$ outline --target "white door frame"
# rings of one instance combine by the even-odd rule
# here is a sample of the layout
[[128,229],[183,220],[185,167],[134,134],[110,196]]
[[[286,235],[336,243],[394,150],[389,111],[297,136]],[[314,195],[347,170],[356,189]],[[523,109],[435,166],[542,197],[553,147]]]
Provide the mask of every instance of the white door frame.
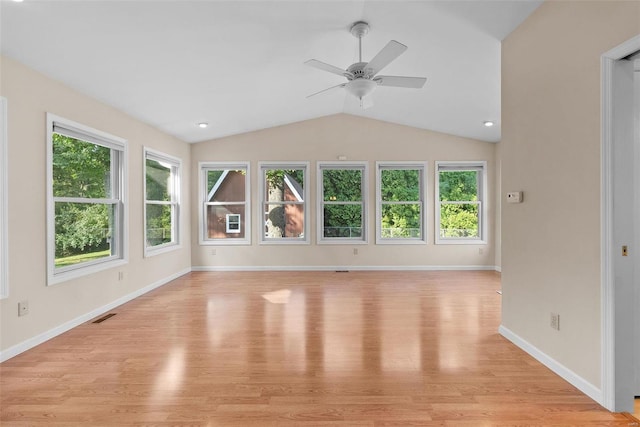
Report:
[[601,284],[601,312],[602,328],[601,357],[601,384],[602,398],[600,403],[610,411],[616,411],[616,395],[615,364],[616,347],[615,332],[615,284],[614,258],[618,248],[613,246],[613,163],[612,148],[614,131],[612,110],[613,102],[613,72],[614,62],[640,50],[640,34],[602,55],[601,60],[601,133]]

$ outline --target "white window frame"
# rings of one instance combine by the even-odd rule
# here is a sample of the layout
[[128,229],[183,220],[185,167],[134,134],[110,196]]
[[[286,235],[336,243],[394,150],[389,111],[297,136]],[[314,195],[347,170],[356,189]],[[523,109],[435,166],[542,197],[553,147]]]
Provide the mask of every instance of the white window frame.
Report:
[[[316,181],[317,185],[316,199],[317,213],[317,244],[368,244],[368,207],[369,181],[368,162],[364,161],[350,162],[329,162],[319,161],[317,165]],[[362,236],[353,238],[345,237],[324,237],[324,209],[325,205],[335,204],[346,205],[350,204],[362,206]],[[358,170],[362,172],[361,195],[361,202],[347,202],[339,201],[333,202],[324,200],[324,187],[323,170]]]
[[8,154],[7,139],[8,135],[7,130],[7,101],[5,97],[0,97],[0,300],[9,297],[8,268],[8,174]]
[[[241,214],[226,214],[226,232],[229,233],[240,233],[241,229],[242,220],[241,218]],[[234,224],[234,227],[229,226]],[[237,224],[237,228],[235,227]]]
[[[309,222],[310,218],[309,209],[310,188],[309,176],[310,162],[259,162],[258,164],[260,173],[259,177],[260,181],[260,199],[258,205],[258,218],[259,224],[260,244],[273,244],[277,245],[298,244],[310,244],[310,226]],[[302,237],[265,238],[264,229],[264,216],[265,218],[264,206],[266,202],[265,171],[274,169],[280,169],[284,170],[299,169],[303,170],[304,182],[303,192],[304,220],[304,231]]]
[[[249,162],[199,162],[199,169],[200,173],[199,206],[198,212],[199,218],[199,245],[251,245],[251,196],[250,185],[251,179]],[[245,201],[236,203],[245,205],[245,217],[244,221],[245,229],[245,234],[243,238],[209,238],[207,235],[207,216],[206,214],[207,206],[212,205],[221,204],[214,202],[208,202],[207,173],[210,170],[245,170]]]
[[[180,195],[182,167],[182,163],[181,159],[147,147],[143,147],[143,196],[145,201],[144,206],[143,218],[144,224],[143,231],[144,251],[144,256],[147,257],[179,249],[181,247],[180,212]],[[172,241],[163,244],[152,246],[148,245],[147,240],[147,206],[151,204],[158,205],[167,205],[171,206],[171,223]],[[169,190],[171,197],[171,201],[161,201],[147,200],[146,175],[146,160],[152,160],[169,165],[171,169],[171,181],[169,184]]]
[[[403,161],[376,161],[376,244],[427,244],[427,220],[428,215],[426,203],[427,197],[427,162]],[[381,171],[387,169],[399,169],[420,170],[420,186],[421,184],[420,194],[421,200],[418,201],[421,207],[421,219],[420,223],[421,229],[421,238],[382,238],[381,224],[382,212],[381,179],[382,175]],[[415,202],[411,201],[406,203],[414,204]]]
[[[486,237],[488,234],[488,216],[487,212],[488,208],[487,197],[487,161],[435,161],[435,191],[434,195],[435,205],[435,244],[487,244]],[[479,210],[478,230],[479,237],[466,237],[444,238],[440,237],[440,213],[441,207],[439,187],[439,173],[446,170],[455,171],[478,171],[478,200]]]
[[[127,264],[128,260],[128,207],[127,194],[128,172],[128,149],[126,140],[58,116],[47,112],[47,252],[48,256],[47,264],[48,278],[47,285],[53,285],[108,269]],[[111,178],[113,194],[111,199],[93,199],[95,203],[112,204],[116,206],[116,215],[114,219],[114,255],[97,260],[55,269],[55,202],[87,202],[85,198],[53,197],[53,138],[54,126],[65,129],[64,134],[88,142],[111,149],[112,161],[116,163],[116,167],[112,167],[112,174]]]

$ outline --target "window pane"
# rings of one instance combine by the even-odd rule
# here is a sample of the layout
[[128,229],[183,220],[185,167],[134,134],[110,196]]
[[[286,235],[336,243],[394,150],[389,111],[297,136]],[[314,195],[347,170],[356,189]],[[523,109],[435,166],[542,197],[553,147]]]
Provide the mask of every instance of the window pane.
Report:
[[147,246],[155,246],[171,242],[173,241],[172,228],[172,206],[168,205],[146,204],[146,223],[147,227],[146,232],[146,242]]
[[215,202],[245,202],[245,190],[246,170],[207,170],[207,197],[206,201]]
[[161,163],[155,160],[146,159],[146,200],[163,201],[171,201],[171,191],[170,182],[172,169],[171,165]]
[[439,171],[439,185],[440,201],[474,201],[478,200],[478,171]]
[[53,138],[53,194],[57,197],[109,198],[111,194],[110,182],[111,154],[111,149],[84,141],[54,133]]
[[420,201],[420,170],[414,169],[381,169],[381,195],[382,201]]
[[292,169],[288,170],[278,169],[265,170],[265,175],[267,194],[267,200],[272,203],[266,203],[265,208],[266,215],[265,222],[265,238],[293,237],[302,237],[304,232],[304,171],[301,169]]
[[275,201],[279,202],[283,201],[304,202],[304,170],[300,169],[285,170],[279,169],[267,169],[264,174],[267,201]]
[[421,208],[420,204],[382,204],[381,232],[381,237],[386,238],[421,238]]
[[350,170],[326,169],[322,171],[323,185],[323,201],[362,201],[362,170]]
[[[239,204],[237,205],[210,205],[206,207],[206,212],[207,238],[244,238],[245,234],[245,204]],[[233,232],[227,232],[227,219],[229,214],[239,214],[240,216],[240,229],[238,233],[232,226]],[[231,215],[233,220],[235,217]]]
[[55,202],[55,268],[91,261],[112,256],[111,240],[113,232],[113,226],[115,215],[115,205],[82,203],[69,203]]
[[470,237],[475,238],[479,237],[478,229],[479,219],[479,204],[475,203],[452,204],[446,203],[442,203],[440,209],[440,237],[445,238],[456,238],[461,237],[468,238]]
[[324,237],[358,238],[362,237],[362,205],[324,205],[324,222],[323,233]]
[[304,237],[304,204],[300,203],[270,203],[265,205],[265,238],[277,238],[288,237],[293,238]]

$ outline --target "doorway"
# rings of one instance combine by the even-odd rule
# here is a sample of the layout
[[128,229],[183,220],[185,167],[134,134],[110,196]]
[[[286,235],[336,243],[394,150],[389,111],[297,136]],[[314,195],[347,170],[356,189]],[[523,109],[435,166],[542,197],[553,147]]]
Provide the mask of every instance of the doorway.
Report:
[[640,34],[608,52],[602,56],[602,320],[603,324],[602,347],[602,403],[607,409],[618,412],[634,412],[634,396],[640,394],[640,345],[638,341],[640,316],[635,308],[640,300],[639,280],[640,240],[640,147],[638,125],[638,84],[634,75],[635,54],[640,51]]

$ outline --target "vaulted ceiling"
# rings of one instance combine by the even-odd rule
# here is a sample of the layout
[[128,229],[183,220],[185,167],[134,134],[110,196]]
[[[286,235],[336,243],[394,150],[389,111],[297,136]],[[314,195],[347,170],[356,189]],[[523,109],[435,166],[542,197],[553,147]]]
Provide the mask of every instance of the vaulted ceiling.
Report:
[[[401,1],[335,1],[327,0],[305,1],[148,1],[45,1],[27,0],[20,2],[0,2],[1,53],[186,142],[196,142],[271,127],[342,112],[492,142],[500,140],[500,41],[537,8],[542,1]],[[423,89],[378,87],[372,95],[374,105],[364,110],[343,88],[307,98],[311,94],[346,81],[343,77],[303,65],[312,58],[343,68],[358,61],[358,41],[349,31],[353,22],[363,20],[370,24],[370,32],[362,40],[363,61],[368,61],[393,38],[409,47],[380,74],[428,77]],[[495,121],[497,126],[485,127],[483,121]],[[196,125],[202,121],[210,125],[203,130]]]

